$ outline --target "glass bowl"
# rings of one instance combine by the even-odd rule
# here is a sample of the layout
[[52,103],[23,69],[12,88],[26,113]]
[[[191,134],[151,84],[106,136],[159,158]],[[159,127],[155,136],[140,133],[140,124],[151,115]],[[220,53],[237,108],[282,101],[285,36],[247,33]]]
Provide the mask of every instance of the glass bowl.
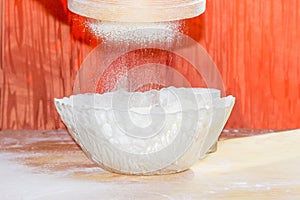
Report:
[[219,90],[204,88],[181,88],[169,87],[158,90],[152,90],[145,92],[128,92],[124,90],[119,90],[102,94],[91,93],[74,95],[67,98],[59,99],[55,99],[55,103],[57,110],[70,133],[89,158],[106,170],[117,173],[141,175],[164,174],[174,173],[183,171],[189,168],[196,162],[206,154],[209,149],[217,140],[230,114],[236,98],[229,96],[221,98]]

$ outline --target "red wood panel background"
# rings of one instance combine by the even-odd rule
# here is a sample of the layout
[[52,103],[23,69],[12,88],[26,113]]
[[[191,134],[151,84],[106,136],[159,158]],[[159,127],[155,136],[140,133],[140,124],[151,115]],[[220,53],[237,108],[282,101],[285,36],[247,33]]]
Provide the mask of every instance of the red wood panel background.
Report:
[[[208,0],[206,14],[186,21],[186,27],[189,31],[189,35],[198,41],[205,47],[216,63],[220,70],[226,87],[226,92],[237,97],[236,105],[228,124],[229,127],[239,127],[262,129],[283,129],[300,128],[300,0],[295,0]],[[1,0],[0,5],[0,36],[1,40],[0,47],[1,62],[0,71],[0,129],[50,129],[63,127],[53,106],[53,98],[67,96],[72,93],[73,82],[80,64],[93,47],[98,43],[92,35],[84,31],[84,19],[79,17],[72,18],[66,7],[65,0]]]

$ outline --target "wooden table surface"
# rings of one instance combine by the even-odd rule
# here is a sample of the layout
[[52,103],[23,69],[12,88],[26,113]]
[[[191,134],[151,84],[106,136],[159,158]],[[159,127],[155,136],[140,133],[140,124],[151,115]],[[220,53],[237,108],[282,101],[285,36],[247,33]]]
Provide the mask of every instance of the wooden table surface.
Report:
[[127,176],[106,172],[89,161],[65,130],[55,131],[10,131],[0,132],[0,189],[1,199],[8,200],[21,200],[70,199],[74,200],[81,199],[159,199],[267,199],[300,199],[300,130],[272,133],[249,137],[235,138],[237,136],[247,136],[257,132],[246,132],[234,130],[225,131],[219,143],[217,152],[209,155],[206,159],[200,161],[189,170],[185,172],[173,175],[155,176]]

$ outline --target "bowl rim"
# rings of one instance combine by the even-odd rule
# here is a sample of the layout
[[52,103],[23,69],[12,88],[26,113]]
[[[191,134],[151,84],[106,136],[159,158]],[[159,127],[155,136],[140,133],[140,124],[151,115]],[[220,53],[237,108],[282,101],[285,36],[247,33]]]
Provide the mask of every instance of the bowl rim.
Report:
[[[95,93],[76,94],[68,97],[58,98],[54,98],[54,102],[57,108],[58,105],[62,106],[66,106],[73,109],[83,110],[106,111],[126,112],[130,112],[131,114],[146,115],[174,114],[199,111],[206,110],[222,108],[224,109],[232,106],[235,102],[235,98],[231,95],[224,97],[220,97],[220,90],[212,88],[191,88],[193,92],[196,92],[195,95],[205,95],[210,94],[210,101],[203,101],[203,105],[198,104],[194,108],[182,109],[180,110],[176,109],[175,111],[171,112],[146,113],[142,112],[129,108],[130,109],[125,109],[113,108],[112,106],[106,107],[99,107],[99,103],[97,106],[93,105],[85,105],[79,104],[81,105],[74,106],[73,102],[74,98],[79,97],[87,96],[91,98],[91,95],[94,99],[96,98],[100,98],[107,95],[113,95],[113,93],[121,91],[127,93],[132,93],[125,90],[121,90],[104,93],[103,94]],[[134,93],[139,94],[144,94],[148,92],[159,92],[164,89],[188,89],[186,88],[176,88],[172,86],[170,87],[159,90],[155,89],[144,92],[134,92]],[[159,105],[153,104],[153,106],[135,107],[138,108],[144,108],[149,109],[154,108]]]

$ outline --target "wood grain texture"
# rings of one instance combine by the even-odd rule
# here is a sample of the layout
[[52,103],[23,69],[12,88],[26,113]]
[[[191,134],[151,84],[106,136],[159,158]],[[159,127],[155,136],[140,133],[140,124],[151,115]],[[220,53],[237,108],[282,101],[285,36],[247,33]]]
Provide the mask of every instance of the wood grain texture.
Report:
[[216,62],[223,76],[223,79],[227,88],[227,92],[235,95],[237,100],[232,117],[229,122],[230,126],[248,127],[257,128],[273,128],[275,129],[300,127],[300,26],[300,0],[291,0],[287,1],[281,0],[234,0],[230,1],[222,0],[208,1],[207,15],[203,15],[205,27],[201,41]]
[[262,199],[280,200],[285,199],[300,199],[300,176],[299,172],[300,158],[300,130],[281,132],[256,136],[223,140],[218,143],[218,150],[197,163],[189,170],[177,174],[158,176],[128,176],[106,172],[91,162],[75,143],[66,131],[26,131],[0,131],[0,176],[1,192],[6,200],[27,199],[70,199],[74,200],[91,199],[141,199],[145,200],[176,199],[234,200],[241,199],[245,200]]
[[[66,130],[60,130],[10,130],[0,131],[0,152],[2,153],[27,154],[32,156],[25,156],[23,164],[27,164],[33,167],[39,167],[41,171],[46,172],[64,171],[66,172],[70,169],[78,169],[79,172],[83,168],[88,168],[92,169],[98,166],[86,156],[80,147]],[[233,129],[225,129],[220,138],[222,141],[236,138],[249,137],[259,134],[268,134],[273,133],[268,130],[256,131],[244,129],[239,130]],[[109,176],[120,176],[112,173],[105,172]],[[45,154],[46,159],[39,159],[41,154]],[[75,156],[73,155],[78,154],[79,159]],[[99,171],[104,172],[104,171],[99,168]],[[56,157],[59,159],[50,159]],[[71,153],[73,156],[69,156]]]
[[[208,51],[217,65],[223,77],[227,93],[237,97],[236,105],[227,127],[240,127],[274,129],[300,128],[300,0],[285,0],[208,0],[206,13],[199,17],[187,20],[185,29],[188,31],[189,35],[201,43]],[[0,2],[1,18],[1,36],[0,53],[1,57],[0,76],[0,129],[50,129],[63,127],[53,106],[53,98],[71,95],[74,79],[79,67],[85,57],[99,42],[85,28],[84,23],[86,19],[77,17],[70,19],[70,13],[67,12],[65,0],[5,0]]]
[[71,37],[71,31],[70,26],[67,22],[67,13],[64,14],[63,6],[60,1],[55,1],[15,0],[13,1],[5,1],[5,39],[2,44],[5,56],[1,74],[1,109],[0,128],[5,129],[38,129],[57,128],[63,126],[58,117],[53,104],[53,97],[70,96],[74,77],[79,66],[82,61],[85,50],[88,49],[87,45]]

